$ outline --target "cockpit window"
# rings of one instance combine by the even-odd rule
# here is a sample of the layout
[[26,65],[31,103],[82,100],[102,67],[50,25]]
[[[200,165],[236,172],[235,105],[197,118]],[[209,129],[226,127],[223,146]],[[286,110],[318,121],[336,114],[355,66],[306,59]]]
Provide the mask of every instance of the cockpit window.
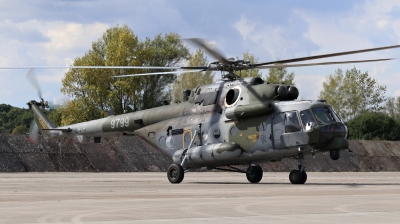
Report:
[[285,132],[287,133],[300,131],[301,129],[301,128],[297,115],[298,114],[294,111],[290,111],[292,112],[286,112],[285,115]]
[[314,126],[315,126],[315,121],[312,114],[310,110],[304,110],[300,112],[300,116],[303,124],[303,127],[310,129],[311,128]]
[[341,119],[340,118],[336,113],[331,107],[323,107],[327,109],[333,118],[333,120],[335,120],[337,122],[341,122]]
[[335,120],[333,120],[333,115],[329,113],[327,108],[320,107],[316,107],[311,109],[315,117],[317,122],[319,125],[323,125],[331,123]]

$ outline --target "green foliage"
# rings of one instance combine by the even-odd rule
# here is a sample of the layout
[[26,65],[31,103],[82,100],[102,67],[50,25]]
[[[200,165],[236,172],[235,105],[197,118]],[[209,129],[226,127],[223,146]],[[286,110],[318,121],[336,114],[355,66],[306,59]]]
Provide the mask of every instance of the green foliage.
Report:
[[3,133],[12,133],[17,127],[21,127],[17,130],[21,130],[23,126],[24,127],[28,130],[33,119],[33,113],[28,109],[23,109],[11,106],[11,105],[4,104],[0,104],[0,132]]
[[294,81],[294,76],[295,76],[294,72],[288,73],[288,72],[286,68],[270,68],[269,70],[269,74],[266,79],[265,81],[269,83],[276,84],[282,84],[282,83],[286,85],[295,85]]
[[[34,113],[29,109],[23,109],[9,105],[5,104],[0,104],[0,133],[23,134],[29,132],[30,126],[34,119]],[[49,117],[50,121],[57,126],[61,126],[60,118],[58,117],[57,110],[44,110],[44,114]]]
[[45,114],[47,114],[49,120],[57,127],[62,125],[62,113],[61,115],[60,110],[54,109],[50,109],[49,111],[45,111]]
[[[186,73],[181,74],[174,82],[172,88],[172,92],[171,94],[174,102],[181,101],[183,97],[183,91],[189,89],[187,90],[192,90],[197,86],[209,84],[213,82],[213,78],[214,76],[210,70],[206,72]],[[207,58],[200,49],[194,53],[189,56],[189,61],[188,66],[208,66]]]
[[396,141],[400,140],[400,123],[388,115],[384,113],[380,112],[365,112],[358,115],[349,121],[347,125],[349,129],[349,138],[359,140],[387,140]]
[[25,134],[30,131],[29,130],[27,127],[20,125],[13,129],[12,134]]
[[400,121],[400,98],[399,96],[397,97],[389,97],[385,105],[385,110],[388,115],[393,118],[397,120],[398,121]]
[[[105,69],[71,69],[66,73],[62,82],[63,86],[61,91],[73,97],[72,101],[68,107],[64,107],[57,109],[62,124],[65,125],[72,123],[82,122],[100,118],[108,114],[104,111],[112,110],[117,114],[151,108],[161,105],[164,100],[169,96],[169,90],[167,87],[176,79],[175,75],[157,75],[122,78],[112,78],[118,75],[157,72],[162,70]],[[107,30],[100,39],[92,43],[92,48],[84,55],[75,59],[74,66],[82,66],[86,65],[101,66],[170,66],[175,64],[180,60],[188,58],[189,52],[187,48],[182,42],[179,35],[172,33],[167,34],[163,36],[159,34],[154,39],[148,38],[141,42],[131,29],[126,25],[121,27],[117,26]]]
[[378,81],[373,78],[369,77],[368,72],[361,73],[361,71],[354,68],[350,70],[347,70],[345,75],[341,69],[336,70],[334,74],[327,77],[323,84],[323,89],[320,93],[319,98],[324,99],[333,107],[344,120],[348,120],[364,112],[375,112],[380,111],[384,108],[383,105],[386,100],[385,94],[386,90],[386,86],[379,85]]
[[[149,66],[170,66],[174,65],[183,59],[189,59],[189,52],[188,47],[184,46],[179,35],[178,34],[170,33],[163,37],[159,34],[152,40],[147,37],[141,48],[143,53],[143,57],[138,57],[140,65]],[[163,101],[168,99],[170,96],[170,88],[166,88],[176,80],[176,75],[158,75],[156,76],[145,76],[141,77],[141,89],[137,92],[141,99],[141,104],[133,108],[133,110],[138,110],[152,108],[161,105]],[[147,72],[156,72],[151,70],[150,70]]]
[[[238,75],[240,74],[241,77],[261,77],[262,75],[262,74],[259,69],[248,69],[250,70],[246,70],[240,71]],[[250,51],[245,51],[247,52],[244,52],[242,57],[241,59],[245,61],[250,61],[250,64],[253,64],[258,63],[258,58],[257,58],[252,54],[248,52]],[[239,59],[239,57],[235,57],[238,59]]]

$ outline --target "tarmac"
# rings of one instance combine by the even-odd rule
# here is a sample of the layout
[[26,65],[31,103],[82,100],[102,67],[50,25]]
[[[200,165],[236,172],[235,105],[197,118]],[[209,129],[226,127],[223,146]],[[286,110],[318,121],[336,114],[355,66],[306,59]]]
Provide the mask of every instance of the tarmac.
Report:
[[0,173],[0,223],[114,223],[118,224],[133,223],[301,223],[400,223],[400,172],[346,173],[334,173],[308,172],[307,184],[301,185],[292,185],[289,181],[287,172],[264,173],[263,180],[257,184],[250,184],[244,174],[224,172],[194,172],[185,174],[185,178],[181,184],[170,184],[165,173],[157,172],[136,173],[30,173]]

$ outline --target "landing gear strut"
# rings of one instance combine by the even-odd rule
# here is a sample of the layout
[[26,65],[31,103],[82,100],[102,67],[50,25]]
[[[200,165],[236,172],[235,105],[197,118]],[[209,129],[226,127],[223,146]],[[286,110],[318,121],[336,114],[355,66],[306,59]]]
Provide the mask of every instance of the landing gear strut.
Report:
[[304,155],[301,153],[299,153],[298,158],[299,165],[298,166],[299,169],[297,170],[292,170],[289,175],[289,179],[292,184],[303,184],[305,183],[307,179],[307,175],[304,169],[305,169],[305,167],[303,163]]
[[183,166],[184,166],[188,156],[190,150],[193,144],[198,133],[197,129],[196,131],[195,129],[193,137],[187,149],[184,150],[182,154],[183,159],[182,160],[181,164],[174,164],[170,165],[167,171],[167,175],[168,179],[171,183],[176,184],[181,183],[184,178],[184,172]]

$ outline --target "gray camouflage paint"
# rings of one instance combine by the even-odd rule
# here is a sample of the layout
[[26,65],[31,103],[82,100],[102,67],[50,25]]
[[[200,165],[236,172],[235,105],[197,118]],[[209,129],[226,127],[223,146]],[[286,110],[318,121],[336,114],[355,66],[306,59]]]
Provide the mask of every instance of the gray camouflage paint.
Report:
[[[45,137],[60,139],[72,138],[79,142],[87,142],[93,137],[98,137],[110,135],[137,135],[169,157],[177,164],[181,163],[183,149],[188,146],[193,136],[194,130],[198,130],[199,134],[195,139],[193,147],[188,150],[188,157],[185,167],[193,167],[247,164],[264,161],[274,161],[297,156],[301,146],[304,154],[316,153],[331,150],[344,149],[348,148],[347,129],[342,122],[337,122],[326,125],[319,125],[307,130],[302,124],[298,112],[315,107],[330,106],[325,103],[313,101],[299,101],[295,100],[279,101],[275,89],[280,85],[270,84],[259,84],[260,78],[246,78],[232,81],[221,81],[208,85],[197,87],[186,102],[125,114],[105,118],[61,127],[59,129],[72,129],[68,132],[55,130],[43,131]],[[286,133],[284,124],[285,114],[289,111],[296,112],[301,127],[299,131]],[[36,106],[32,105],[35,116],[39,118],[50,127],[51,123]],[[234,88],[240,92],[232,104],[227,103],[227,93]],[[208,97],[206,96],[216,97],[214,101]]]

